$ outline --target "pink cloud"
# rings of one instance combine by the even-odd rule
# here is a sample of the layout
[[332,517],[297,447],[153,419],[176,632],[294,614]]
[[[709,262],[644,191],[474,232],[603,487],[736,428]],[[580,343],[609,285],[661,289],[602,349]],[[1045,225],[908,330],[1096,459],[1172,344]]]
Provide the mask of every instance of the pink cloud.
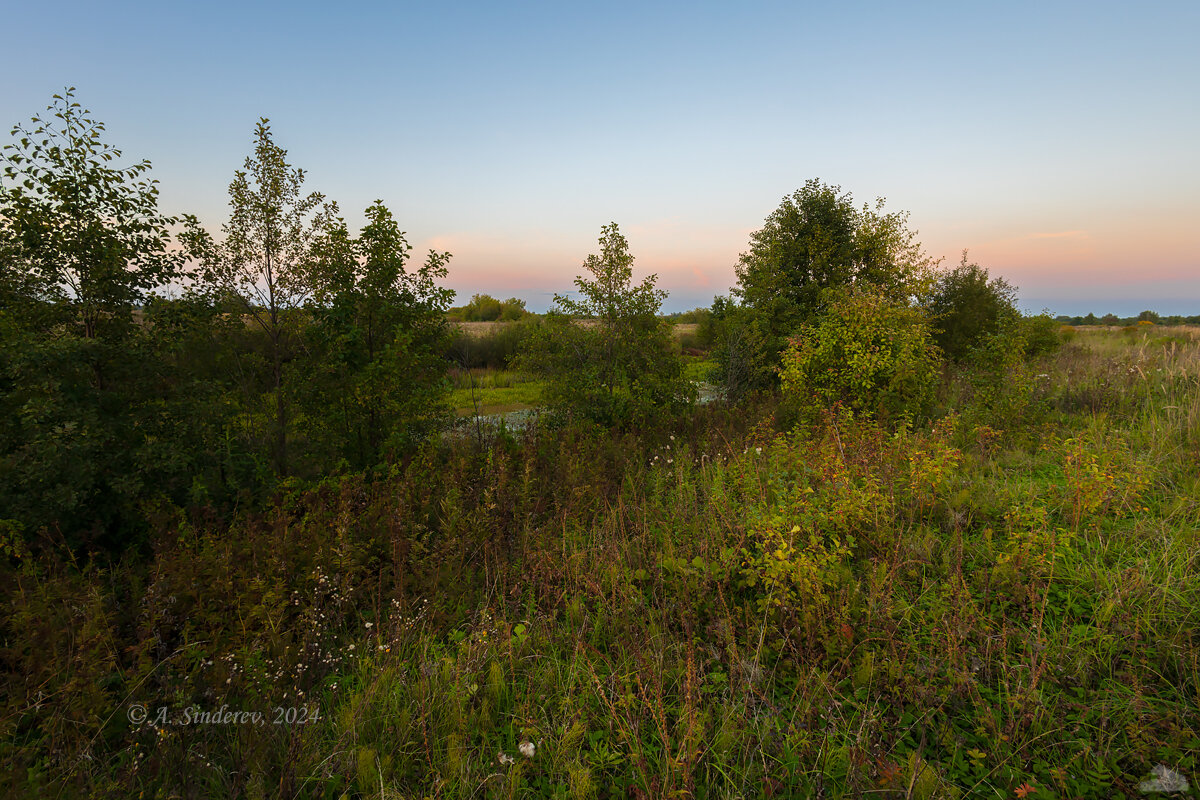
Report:
[[1029,238],[1040,239],[1061,239],[1065,238],[1076,239],[1084,239],[1089,238],[1088,232],[1083,230],[1067,230],[1069,231],[1038,233],[1030,234]]

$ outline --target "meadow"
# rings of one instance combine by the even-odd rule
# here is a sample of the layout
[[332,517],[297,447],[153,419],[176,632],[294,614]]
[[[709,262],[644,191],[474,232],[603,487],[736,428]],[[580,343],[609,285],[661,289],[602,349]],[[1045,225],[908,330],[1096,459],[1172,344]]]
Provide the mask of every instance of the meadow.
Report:
[[[0,790],[10,796],[422,798],[531,797],[1130,797],[1163,766],[1195,783],[1200,745],[1200,330],[1146,326],[1066,329],[1062,346],[985,386],[953,368],[943,372],[933,414],[912,424],[886,425],[836,407],[805,424],[779,393],[703,405],[641,433],[533,419],[474,438],[438,438],[386,472],[333,474],[317,482],[283,481],[267,505],[215,516],[200,509],[158,508],[150,556],[81,563],[66,546],[6,537],[4,654]],[[531,384],[495,369],[455,377],[457,392],[528,392],[519,403],[537,404]],[[220,709],[265,715],[258,722],[212,721]]]

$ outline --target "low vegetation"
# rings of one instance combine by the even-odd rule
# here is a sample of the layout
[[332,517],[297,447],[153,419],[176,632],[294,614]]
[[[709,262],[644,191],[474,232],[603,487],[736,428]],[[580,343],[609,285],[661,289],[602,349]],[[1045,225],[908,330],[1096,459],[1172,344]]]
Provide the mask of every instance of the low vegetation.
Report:
[[[649,435],[539,426],[492,434],[480,450],[469,441],[430,446],[388,478],[348,476],[284,492],[264,510],[226,520],[179,512],[159,519],[154,561],[80,566],[55,542],[9,540],[5,732],[9,790],[72,786],[92,794],[171,787],[194,795],[371,796],[498,796],[753,795],[770,786],[776,794],[847,796],[1107,796],[1131,794],[1158,763],[1189,776],[1195,771],[1200,531],[1200,343],[1185,329],[1165,342],[1092,332],[1029,366],[1033,379],[1021,421],[1006,430],[971,422],[971,400],[940,409],[929,426],[890,428],[836,405],[815,425],[779,431],[770,404],[700,410]],[[263,728],[129,723],[128,709],[135,701],[149,708],[309,709],[318,719]]]

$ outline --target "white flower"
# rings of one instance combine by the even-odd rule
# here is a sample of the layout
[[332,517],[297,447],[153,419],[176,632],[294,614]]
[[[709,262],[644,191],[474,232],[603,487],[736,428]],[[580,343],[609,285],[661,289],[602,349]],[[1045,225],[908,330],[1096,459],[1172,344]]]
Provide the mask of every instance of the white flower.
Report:
[[373,622],[368,621],[368,622],[363,623],[365,624],[365,628],[369,629],[373,627]]
[[762,450],[762,448],[760,447],[756,447],[755,450],[756,454],[761,454]]
[[1154,779],[1141,782],[1138,789],[1144,794],[1153,793],[1177,793],[1188,792],[1189,784],[1186,778],[1161,764],[1157,764],[1153,769]]
[[498,752],[498,762],[502,765],[509,765],[514,763],[515,759],[512,757],[502,752]]
[[527,758],[531,758],[534,756],[536,748],[533,742],[527,740],[520,742],[519,749],[521,754]]

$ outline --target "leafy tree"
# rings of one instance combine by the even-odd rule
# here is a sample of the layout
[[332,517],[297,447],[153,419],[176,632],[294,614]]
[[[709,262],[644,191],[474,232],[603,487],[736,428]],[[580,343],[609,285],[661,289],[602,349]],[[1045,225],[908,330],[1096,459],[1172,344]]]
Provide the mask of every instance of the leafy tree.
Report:
[[651,275],[635,286],[632,281],[633,255],[615,222],[601,228],[600,253],[589,255],[582,266],[592,276],[575,278],[579,299],[555,295],[555,307],[547,314],[545,324],[532,334],[521,360],[522,365],[547,377],[546,395],[552,407],[605,424],[616,425],[643,422],[657,409],[688,403],[695,391],[684,376],[683,362],[667,325],[656,316],[667,293],[654,287],[656,276]]
[[494,321],[499,319],[503,311],[503,305],[501,301],[487,294],[474,294],[469,302],[461,309],[461,319],[468,322],[487,321]]
[[750,249],[741,255],[736,270],[739,285],[733,291],[744,311],[730,331],[748,324],[752,330],[736,334],[745,340],[756,340],[765,351],[756,359],[756,382],[767,382],[790,333],[822,311],[827,290],[857,286],[874,286],[889,297],[902,302],[925,291],[934,262],[925,256],[914,232],[907,229],[908,212],[884,213],[884,200],[857,209],[850,194],[813,178],[790,196],[786,196],[761,229],[751,235]]
[[997,334],[1006,326],[1014,323],[1019,316],[1015,306],[1016,290],[1002,278],[991,279],[986,269],[968,261],[967,251],[964,249],[960,265],[941,274],[926,303],[926,309],[935,326],[935,341],[948,357],[956,361],[963,361],[989,337]]
[[403,452],[440,422],[447,410],[444,352],[450,332],[445,316],[454,292],[436,283],[446,277],[450,253],[430,251],[423,265],[412,271],[407,269],[411,248],[389,210],[379,200],[365,211],[368,221],[357,239],[352,239],[340,218],[317,239],[313,252],[311,278],[316,300],[312,310],[317,324],[308,332],[313,350],[319,354],[304,383],[310,386],[311,429],[325,431],[326,447],[359,468]]
[[231,216],[223,229],[226,237],[218,246],[199,235],[193,248],[204,255],[204,276],[211,287],[242,300],[244,313],[265,335],[269,375],[267,392],[272,400],[264,410],[269,419],[271,460],[277,473],[285,475],[288,469],[288,440],[291,411],[284,369],[293,356],[298,322],[296,312],[311,295],[311,256],[314,239],[332,226],[337,206],[325,203],[322,193],[303,193],[304,171],[288,164],[285,151],[273,141],[268,119],[262,118],[256,126],[254,155],[247,158],[229,186]]
[[526,308],[526,301],[514,297],[502,301],[501,308],[500,321],[517,321],[522,319],[530,314]]
[[100,139],[105,128],[74,100],[73,88],[54,96],[46,115],[33,117],[30,124],[13,127],[14,142],[4,148],[3,180],[0,184],[0,277],[10,303],[18,297],[61,303],[87,339],[98,338],[102,327],[109,332],[124,332],[131,320],[134,307],[144,301],[149,290],[169,282],[179,274],[182,262],[178,252],[172,252],[170,228],[179,220],[159,214],[157,182],[146,177],[151,164],[144,160],[122,168],[115,163],[123,153]]
[[149,161],[120,167],[121,151],[102,140],[104,126],[82,108],[69,88],[48,107],[47,113],[13,129],[14,143],[4,148],[0,195],[0,444],[0,506],[30,529],[57,528],[73,542],[122,547],[137,533],[142,506],[190,481],[187,452],[173,446],[172,434],[180,417],[173,386],[166,376],[156,343],[138,316],[151,297],[149,292],[181,274],[182,255],[172,248],[171,226],[179,220],[159,213],[157,183],[148,177]]

